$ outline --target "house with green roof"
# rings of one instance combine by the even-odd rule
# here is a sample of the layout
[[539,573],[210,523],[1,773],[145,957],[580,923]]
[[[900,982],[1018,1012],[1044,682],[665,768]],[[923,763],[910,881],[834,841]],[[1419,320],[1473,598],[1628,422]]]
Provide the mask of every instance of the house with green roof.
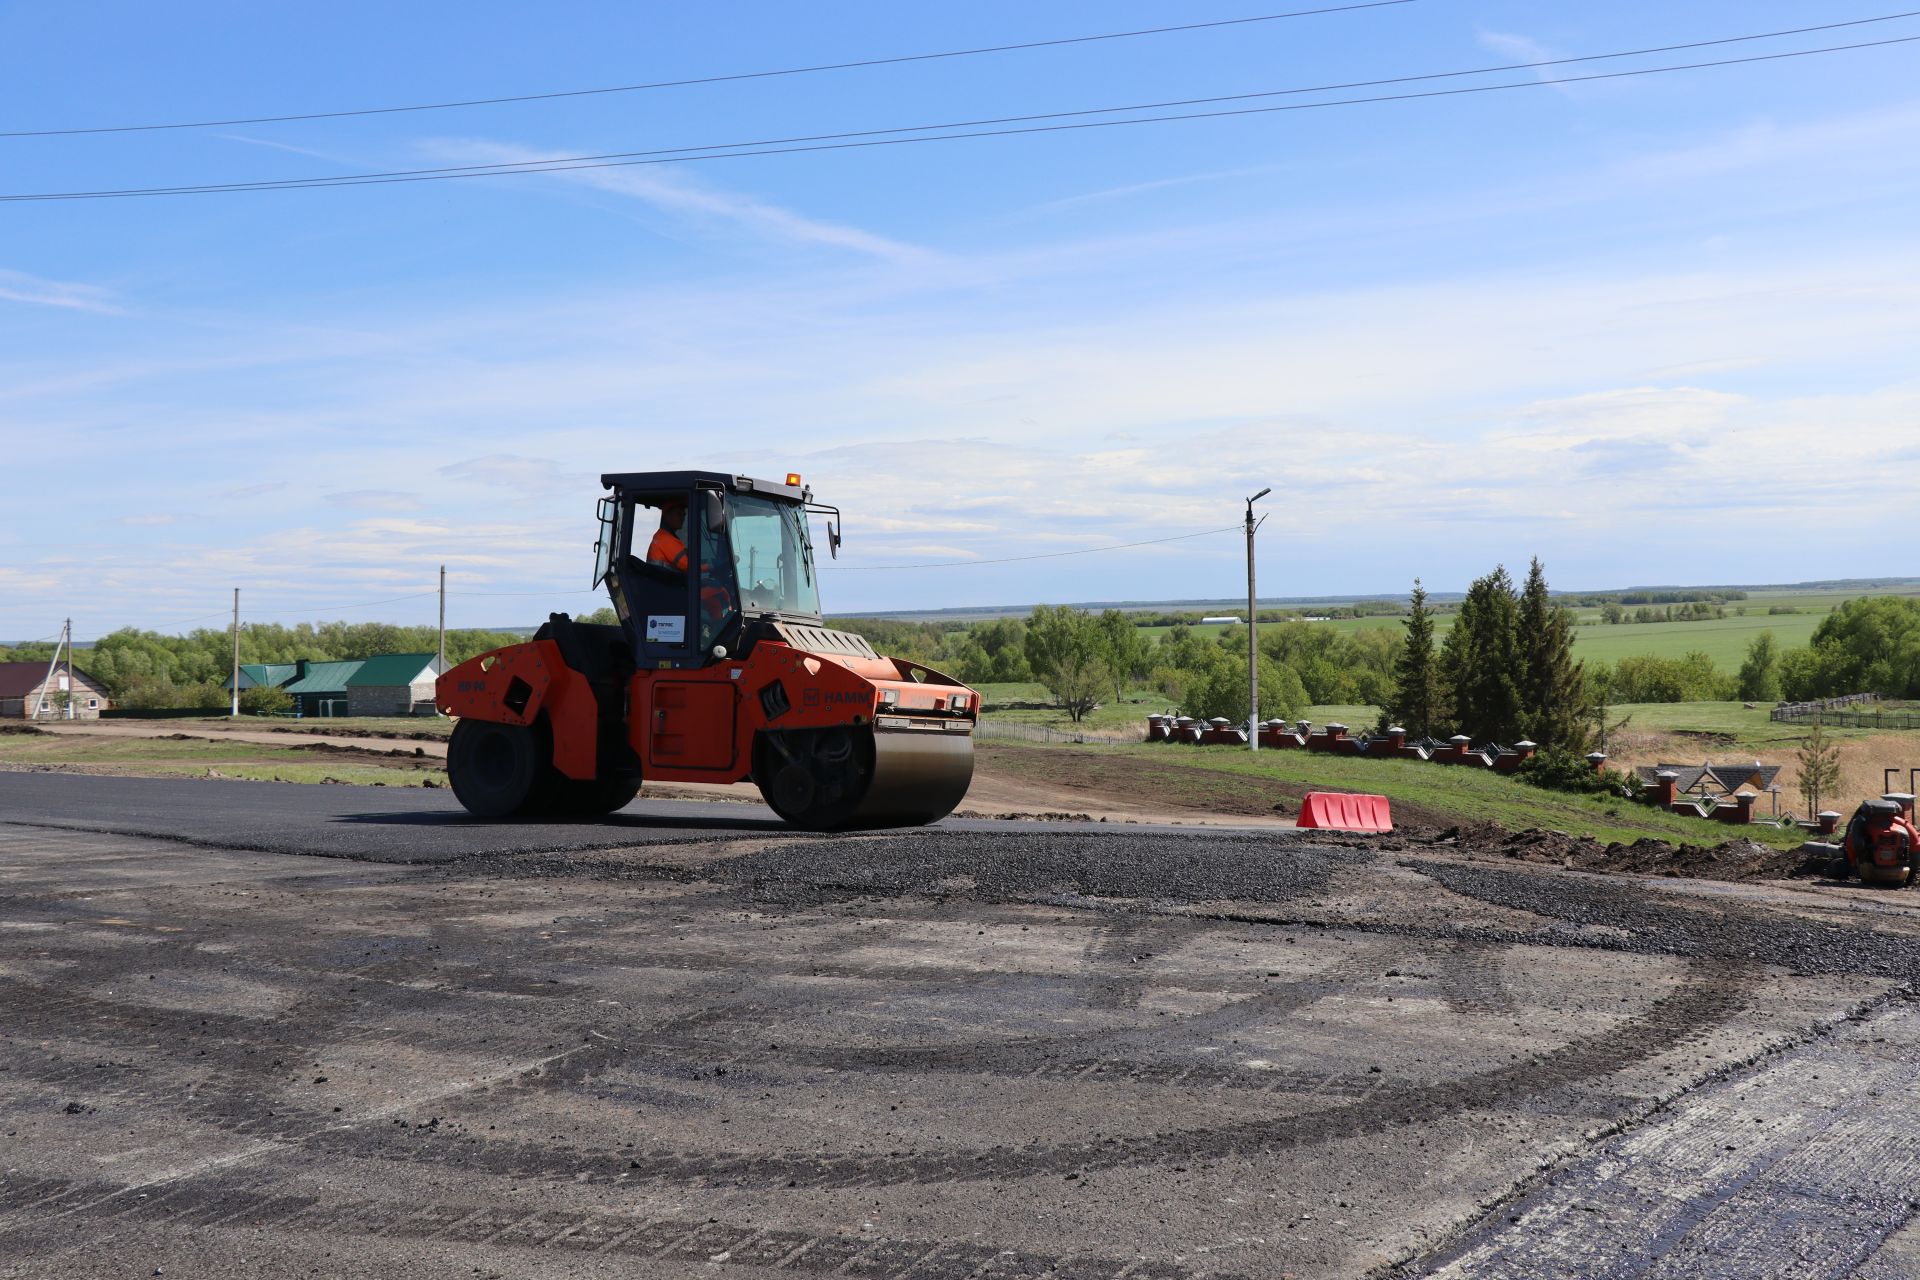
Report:
[[346,681],[347,713],[354,716],[387,716],[430,715],[435,713],[435,684],[442,665],[433,653],[376,656],[365,660]]
[[283,687],[294,698],[296,713],[301,716],[341,716],[349,714],[348,681],[363,664],[362,660],[304,663],[304,674]]
[[[238,690],[243,691],[257,687],[274,688],[289,684],[302,676],[307,663],[303,661],[298,663],[278,664],[240,664]],[[230,692],[234,689],[234,679],[230,674],[221,686]]]

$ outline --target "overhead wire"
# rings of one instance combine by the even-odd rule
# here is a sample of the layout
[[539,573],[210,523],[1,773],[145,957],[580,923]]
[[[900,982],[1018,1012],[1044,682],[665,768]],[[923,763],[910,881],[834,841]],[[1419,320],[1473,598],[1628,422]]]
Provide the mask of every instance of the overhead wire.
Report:
[[587,89],[500,96],[420,104],[208,120],[131,125],[0,131],[0,138],[50,137],[163,131],[295,122],[445,110],[608,95],[915,63],[1249,25],[1299,18],[1406,5],[1418,0],[1365,0],[1353,3],[1235,18],[918,54],[891,56],[752,72],[732,73]]
[[[969,122],[899,127],[824,135],[456,167],[243,182],[65,192],[0,194],[0,203],[142,197],[362,186],[601,169],[845,150],[968,139],[1050,133],[1324,109],[1335,107],[1418,100],[1618,79],[1774,61],[1914,43],[1920,36],[1905,36],[1841,45],[1565,77],[1538,77],[1527,80],[1395,94],[1103,120],[975,130]],[[1009,121],[1056,120],[1078,116],[1158,109],[1154,103],[1003,118]],[[1317,88],[1280,90],[1189,101],[1194,103],[1235,101],[1328,90]],[[1487,72],[1440,72],[1376,83],[1400,83]],[[1642,51],[1584,56],[1581,61],[1636,56]],[[1785,33],[1763,33],[1700,44],[1771,38]],[[1545,63],[1511,64],[1510,70],[1554,64]],[[902,137],[877,136],[917,131],[924,136]],[[966,131],[932,133],[941,129]]]

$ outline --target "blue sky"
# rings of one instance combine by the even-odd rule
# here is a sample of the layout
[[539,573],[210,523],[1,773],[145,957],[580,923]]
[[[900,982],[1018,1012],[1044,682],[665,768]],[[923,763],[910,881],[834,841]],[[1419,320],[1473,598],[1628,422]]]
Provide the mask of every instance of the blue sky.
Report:
[[[238,584],[248,617],[428,620],[431,600],[364,603],[428,590],[447,563],[453,625],[517,624],[596,603],[584,590],[598,473],[661,466],[802,474],[847,514],[847,546],[823,582],[831,611],[1063,600],[1231,596],[1245,587],[1239,541],[1229,532],[1120,553],[920,571],[883,567],[1083,549],[1234,525],[1242,495],[1273,485],[1260,551],[1263,595],[1455,589],[1493,564],[1543,556],[1556,587],[1912,574],[1905,524],[1920,470],[1920,43],[1803,59],[1434,99],[1056,134],[419,184],[169,198],[0,204],[0,637],[42,636],[70,612],[82,637],[125,623],[171,629],[217,616]],[[299,177],[701,144],[1223,95],[1632,49],[1892,13],[1894,8],[1801,3],[1592,4],[1420,0],[1393,7],[1077,46],[554,102],[175,132],[0,139],[0,194]],[[552,12],[507,5],[0,5],[0,128],[36,130],[380,106],[750,71],[1282,12],[1284,2],[1206,3],[580,5]],[[1920,34],[1920,17],[1839,32],[1572,69],[1577,73]]]

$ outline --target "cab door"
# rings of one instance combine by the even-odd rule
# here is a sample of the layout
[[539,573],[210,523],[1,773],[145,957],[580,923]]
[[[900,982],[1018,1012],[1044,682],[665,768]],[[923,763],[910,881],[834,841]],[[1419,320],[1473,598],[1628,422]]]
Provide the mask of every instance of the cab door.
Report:
[[732,770],[736,759],[735,716],[738,696],[732,681],[652,680],[647,733],[647,758],[656,766],[667,769]]

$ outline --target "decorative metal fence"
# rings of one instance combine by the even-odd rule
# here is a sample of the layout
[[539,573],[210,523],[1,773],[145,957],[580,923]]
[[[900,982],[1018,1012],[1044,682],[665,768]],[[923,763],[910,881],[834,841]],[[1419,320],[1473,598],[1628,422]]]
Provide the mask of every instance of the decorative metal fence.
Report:
[[1770,719],[1776,722],[1794,724],[1810,724],[1816,722],[1835,728],[1904,730],[1920,729],[1920,706],[1886,706],[1880,694],[1856,694],[1843,697],[1809,702],[1779,704],[1770,712]]
[[1062,730],[1046,726],[993,719],[989,713],[983,716],[977,726],[977,737],[1052,743],[1068,743],[1102,745],[1127,745],[1142,742],[1145,734],[1122,735],[1118,736],[1079,729]]

